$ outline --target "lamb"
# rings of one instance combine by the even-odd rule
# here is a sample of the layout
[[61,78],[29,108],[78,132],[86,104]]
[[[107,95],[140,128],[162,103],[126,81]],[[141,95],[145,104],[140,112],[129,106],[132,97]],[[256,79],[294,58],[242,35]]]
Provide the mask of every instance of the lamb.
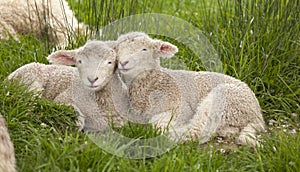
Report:
[[[79,77],[76,77],[76,80],[81,80],[74,83],[74,88],[73,99],[76,109],[81,112],[79,113],[84,115],[85,121],[84,131],[98,131],[107,126],[107,122],[113,122],[116,127],[121,126],[126,122],[125,118],[129,105],[127,93],[127,88],[120,78],[118,71],[117,72],[116,52],[111,47],[115,44],[114,41],[89,41],[84,46],[74,50],[60,50],[53,53],[47,57],[48,61],[51,63],[63,65],[76,65]],[[77,89],[80,85],[85,88],[81,89]]]
[[[79,119],[78,124],[81,130],[87,131],[92,130],[97,130],[112,121],[117,126],[122,125],[124,120],[120,115],[120,112],[127,112],[126,97],[126,88],[124,84],[119,78],[118,74],[115,72],[116,54],[110,46],[114,45],[114,41],[108,41],[104,42],[100,41],[89,41],[84,46],[74,50],[60,50],[53,53],[48,56],[47,59],[54,64],[50,65],[47,65],[39,63],[31,63],[21,67],[9,75],[8,79],[19,79],[21,83],[28,85],[30,90],[40,93],[41,96],[51,101],[65,104],[72,105],[79,114]],[[75,59],[79,59],[84,65],[77,64],[77,67],[64,66],[67,65],[72,65],[76,63]],[[105,117],[95,116],[100,113]],[[94,81],[89,79],[94,77]],[[63,65],[56,65],[58,64],[65,64]],[[111,64],[105,64],[109,62]]]
[[264,123],[259,104],[254,94],[248,86],[244,82],[229,76],[223,74],[212,72],[198,72],[179,70],[172,70],[161,67],[158,61],[159,57],[172,57],[178,50],[176,46],[164,41],[152,39],[146,34],[138,32],[132,32],[121,36],[116,40],[119,42],[117,47],[118,67],[125,80],[128,90],[130,105],[135,116],[141,116],[135,121],[142,122],[150,122],[162,128],[170,128],[171,138],[178,140],[179,135],[184,142],[191,140],[201,139],[200,144],[208,141],[212,135],[227,137],[238,135],[235,143],[246,145],[256,145],[256,141],[255,137],[258,131],[264,130]]
[[5,120],[1,114],[0,115],[0,171],[14,172],[16,171],[15,166],[15,156],[13,144],[11,141],[9,134],[7,129]]
[[25,34],[32,33],[39,38],[41,38],[46,35],[49,34],[51,41],[57,45],[61,47],[66,47],[68,43],[69,38],[73,39],[74,34],[77,31],[84,33],[86,26],[82,23],[78,23],[78,22],[68,4],[65,0],[1,0],[0,5],[0,39],[7,39],[11,36],[16,40],[18,40],[18,34]]

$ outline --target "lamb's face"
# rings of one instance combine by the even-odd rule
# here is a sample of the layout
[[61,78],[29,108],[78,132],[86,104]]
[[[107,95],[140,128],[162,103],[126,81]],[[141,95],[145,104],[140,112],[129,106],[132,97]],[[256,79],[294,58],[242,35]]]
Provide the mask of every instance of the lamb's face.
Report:
[[51,54],[47,57],[48,61],[54,64],[71,65],[75,65],[78,69],[81,79],[84,85],[93,90],[99,90],[106,86],[113,76],[116,68],[116,52],[111,48],[107,45],[113,45],[113,41],[108,42],[98,41],[88,41],[84,46],[77,49],[71,50],[60,50]]
[[99,90],[103,88],[112,78],[114,74],[116,66],[116,54],[114,50],[106,45],[105,43],[93,41],[92,42],[88,42],[83,48],[82,50],[77,53],[74,59],[76,60],[76,67],[78,68],[81,79],[84,85],[93,90]]
[[130,76],[137,75],[145,71],[146,70],[148,70],[159,67],[158,58],[154,57],[154,51],[152,41],[150,38],[144,37],[135,37],[137,38],[125,40],[119,43],[118,47],[117,48],[118,63],[118,67],[121,73],[126,76]]

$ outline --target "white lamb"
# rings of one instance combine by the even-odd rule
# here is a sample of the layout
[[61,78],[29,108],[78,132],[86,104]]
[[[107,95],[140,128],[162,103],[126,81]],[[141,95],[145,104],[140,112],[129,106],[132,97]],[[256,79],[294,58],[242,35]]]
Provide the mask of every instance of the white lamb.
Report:
[[[48,65],[37,63],[31,63],[21,67],[9,75],[8,79],[15,79],[19,78],[22,83],[29,85],[29,89],[40,92],[42,97],[49,99],[51,101],[72,105],[79,114],[79,125],[82,130],[96,130],[112,121],[116,126],[120,126],[124,121],[119,112],[127,112],[127,92],[126,87],[115,72],[116,68],[116,55],[112,48],[110,48],[114,43],[109,41],[105,42],[101,41],[89,41],[84,46],[74,50],[60,50],[51,54],[47,57],[49,61],[58,64],[72,65],[76,63],[76,67],[72,67],[61,65]],[[80,60],[82,64],[77,64]]]
[[55,43],[59,46],[64,47],[68,44],[68,38],[72,39],[76,31],[85,31],[85,25],[78,22],[68,4],[65,0],[0,0],[0,39],[7,39],[10,35],[16,40],[18,40],[18,34],[23,34],[34,33],[39,39],[47,34],[48,34],[54,43]]
[[3,172],[14,172],[16,171],[15,166],[15,157],[13,143],[11,142],[9,134],[7,129],[5,120],[0,113],[0,171]]
[[133,32],[120,36],[118,39],[117,53],[119,62],[118,67],[124,77],[126,85],[128,86],[130,103],[133,110],[134,115],[140,115],[139,121],[146,119],[156,124],[160,127],[165,128],[169,127],[173,133],[178,134],[183,137],[183,141],[193,140],[203,138],[202,142],[206,141],[214,134],[218,136],[227,137],[238,135],[237,140],[237,144],[245,144],[256,145],[255,138],[256,132],[264,130],[264,123],[259,104],[254,94],[248,86],[243,82],[232,77],[223,74],[211,72],[198,72],[179,70],[173,70],[162,68],[157,61],[161,57],[171,57],[178,51],[177,47],[170,43],[152,39],[143,33],[137,32]]

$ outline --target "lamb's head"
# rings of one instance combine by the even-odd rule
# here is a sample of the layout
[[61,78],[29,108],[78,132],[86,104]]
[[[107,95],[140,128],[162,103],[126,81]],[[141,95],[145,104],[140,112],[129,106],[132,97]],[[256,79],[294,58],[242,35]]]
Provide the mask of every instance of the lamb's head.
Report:
[[115,72],[117,66],[116,57],[116,53],[111,46],[114,42],[92,41],[88,41],[84,46],[77,49],[71,50],[60,50],[53,53],[47,57],[47,58],[50,63],[66,65],[75,65],[78,69],[80,77],[84,85],[93,90],[99,90],[103,88],[112,78]]
[[118,67],[123,75],[129,77],[133,77],[147,70],[155,69],[160,67],[159,62],[159,57],[163,57],[169,58],[179,51],[176,46],[168,42],[165,42],[160,40],[152,39],[144,33],[138,32],[132,32],[121,36],[117,40],[118,44],[117,48],[118,62]]

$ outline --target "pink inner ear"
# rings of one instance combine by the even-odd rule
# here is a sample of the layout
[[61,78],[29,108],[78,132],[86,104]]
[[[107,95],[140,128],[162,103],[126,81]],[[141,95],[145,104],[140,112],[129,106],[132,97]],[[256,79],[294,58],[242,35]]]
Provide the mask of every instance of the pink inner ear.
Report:
[[49,60],[57,64],[70,65],[74,65],[76,62],[73,58],[67,55],[62,53],[59,53],[57,54],[53,56],[52,55],[52,60]]
[[163,44],[162,46],[161,44],[160,51],[165,52],[167,52],[171,50],[171,47],[168,45]]
[[56,58],[59,60],[64,61],[68,63],[72,63],[71,64],[75,63],[75,60],[69,56],[67,55],[61,55]]

